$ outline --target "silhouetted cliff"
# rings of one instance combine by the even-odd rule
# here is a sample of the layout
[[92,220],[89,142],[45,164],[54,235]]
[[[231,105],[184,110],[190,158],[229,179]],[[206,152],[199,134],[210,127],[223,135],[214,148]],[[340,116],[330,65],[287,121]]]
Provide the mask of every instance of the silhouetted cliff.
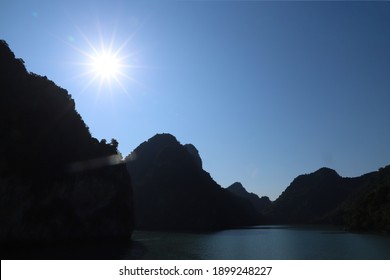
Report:
[[252,193],[250,193],[243,187],[241,183],[237,182],[236,182],[227,188],[227,190],[234,194],[238,196],[246,199],[250,201],[250,202],[258,212],[258,213],[262,213],[263,210],[267,207],[271,205],[271,201],[270,201],[269,197],[265,196],[260,197],[256,194]]
[[219,229],[247,225],[252,225],[260,223],[261,219],[254,208],[247,200],[237,197],[221,187],[212,179],[210,175],[201,168],[201,160],[195,148],[191,145],[189,150],[187,145],[181,145],[171,134],[158,134],[136,148],[126,159],[128,168],[132,175],[134,191],[136,229],[160,229],[193,230]]
[[282,194],[268,207],[262,213],[274,223],[281,224],[308,224],[306,223],[340,225],[353,230],[364,230],[383,231],[390,232],[390,167],[388,166],[375,172],[368,173],[358,177],[352,178],[344,178],[338,175],[335,171],[328,168],[322,168],[311,174],[298,176]]
[[5,41],[0,41],[0,132],[0,207],[1,211],[0,222],[0,242],[19,241],[29,242],[36,241],[48,241],[85,240],[122,237],[130,237],[133,227],[131,182],[126,169],[117,156],[117,143],[114,139],[110,144],[91,137],[89,130],[76,110],[74,101],[67,92],[46,78],[27,71],[22,60],[15,57]]
[[348,229],[355,230],[381,231],[390,232],[390,166],[378,169],[379,171],[370,173],[362,176],[362,187],[337,208],[331,215],[333,219],[338,218]]
[[290,185],[269,207],[265,209],[263,213],[271,219],[275,223],[293,223],[297,224],[304,223],[329,223],[331,222],[323,220],[352,193],[362,186],[362,182],[359,178],[355,179],[345,178],[340,177],[335,170],[327,168],[322,168],[313,173],[305,175],[301,175],[294,179]]

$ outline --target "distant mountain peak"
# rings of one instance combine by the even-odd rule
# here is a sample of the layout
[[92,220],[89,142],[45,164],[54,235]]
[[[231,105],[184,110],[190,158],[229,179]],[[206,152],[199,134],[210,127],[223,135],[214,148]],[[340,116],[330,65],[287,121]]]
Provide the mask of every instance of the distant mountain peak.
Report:
[[125,159],[127,161],[132,161],[138,159],[140,155],[144,155],[140,157],[145,159],[150,160],[156,156],[158,152],[163,150],[168,147],[173,147],[181,145],[177,139],[172,135],[168,133],[161,133],[155,135],[139,145],[136,149],[129,154]]
[[229,190],[232,192],[236,193],[237,194],[248,194],[247,190],[243,187],[242,183],[238,182],[236,182],[234,183],[227,188]]
[[236,182],[231,185],[231,186],[227,187],[227,190],[233,194],[240,197],[247,199],[255,208],[260,213],[264,208],[269,206],[271,203],[270,199],[268,197],[264,196],[260,198],[257,194],[252,193],[248,192],[240,182]]
[[245,189],[244,188],[241,182],[237,182],[233,183],[230,187],[239,188]]
[[328,176],[335,176],[340,177],[340,175],[333,169],[327,167],[323,167],[321,168],[316,171],[312,173],[313,175]]
[[202,160],[200,156],[197,148],[192,144],[186,144],[184,145],[179,142],[176,137],[171,134],[167,133],[160,133],[155,135],[140,145],[132,152],[126,157],[126,161],[132,161],[138,158],[142,154],[141,158],[145,158],[145,156],[150,160],[160,158],[161,160],[161,155],[165,154],[166,151],[170,150],[171,152],[175,150],[177,151],[181,150],[194,160],[193,161],[197,166],[201,170],[203,170],[202,165]]
[[146,141],[149,143],[153,143],[170,144],[180,144],[176,137],[171,134],[167,133],[159,133],[155,135],[148,140]]

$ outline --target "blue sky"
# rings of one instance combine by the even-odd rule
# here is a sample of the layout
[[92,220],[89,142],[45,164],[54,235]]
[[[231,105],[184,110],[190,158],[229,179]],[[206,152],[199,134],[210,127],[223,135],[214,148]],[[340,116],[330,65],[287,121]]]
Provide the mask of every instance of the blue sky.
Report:
[[[238,180],[250,191],[275,199],[297,175],[312,172],[323,166],[334,168],[343,176],[356,176],[390,164],[390,7],[389,1],[377,2],[325,2],[209,1],[32,1],[9,0],[0,3],[0,38],[6,40],[18,58],[23,58],[29,71],[46,76],[60,86],[68,90],[76,102],[78,110],[95,138],[118,139],[121,153],[125,156],[141,143],[157,133],[167,132],[176,136],[181,143],[193,143],[200,152],[205,168],[218,183],[225,187]],[[119,77],[119,83],[113,80],[111,87],[87,74],[89,58],[95,48],[99,53],[102,43],[107,49],[110,44],[127,67],[121,70],[126,77]]]

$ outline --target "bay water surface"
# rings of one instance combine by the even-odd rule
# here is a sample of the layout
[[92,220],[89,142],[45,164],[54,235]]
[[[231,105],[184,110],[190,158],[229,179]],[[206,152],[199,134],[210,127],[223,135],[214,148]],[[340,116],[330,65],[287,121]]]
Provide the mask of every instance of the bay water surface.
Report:
[[301,227],[279,226],[260,226],[256,227],[199,233],[136,231],[133,235],[134,245],[122,256],[126,258],[155,259],[204,259],[208,260],[217,259],[225,260],[234,259],[242,260],[259,259],[273,259],[277,260],[292,259],[304,260],[317,259],[333,259],[337,260],[348,259],[361,259],[366,260],[385,259],[390,260],[390,235],[384,234],[355,233],[342,230],[332,227]]
[[345,231],[334,227],[270,226],[258,226],[254,227],[208,232],[172,232],[150,231],[135,231],[131,239],[102,242],[84,242],[50,245],[19,246],[1,250],[2,259],[130,259],[161,260],[165,259],[178,260],[191,260],[195,259],[214,260],[342,260],[390,260],[390,235],[374,233],[357,233]]

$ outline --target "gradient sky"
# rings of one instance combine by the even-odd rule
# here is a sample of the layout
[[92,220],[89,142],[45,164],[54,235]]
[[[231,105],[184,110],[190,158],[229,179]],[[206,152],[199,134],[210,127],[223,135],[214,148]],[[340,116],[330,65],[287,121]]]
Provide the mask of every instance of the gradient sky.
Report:
[[[78,110],[95,138],[118,139],[120,152],[125,156],[141,143],[157,133],[167,132],[175,135],[181,143],[192,143],[198,148],[205,168],[220,185],[225,187],[238,180],[250,191],[276,199],[298,174],[313,172],[323,166],[334,168],[340,175],[351,177],[375,170],[390,163],[390,3],[386,1],[379,2],[211,1],[48,1],[1,0],[0,5],[0,39],[6,40],[17,57],[23,58],[29,71],[46,76],[60,86],[68,90],[76,102]],[[102,44],[118,51],[127,67],[122,70],[126,76],[108,86],[86,74],[88,59],[94,48],[99,51]]]

